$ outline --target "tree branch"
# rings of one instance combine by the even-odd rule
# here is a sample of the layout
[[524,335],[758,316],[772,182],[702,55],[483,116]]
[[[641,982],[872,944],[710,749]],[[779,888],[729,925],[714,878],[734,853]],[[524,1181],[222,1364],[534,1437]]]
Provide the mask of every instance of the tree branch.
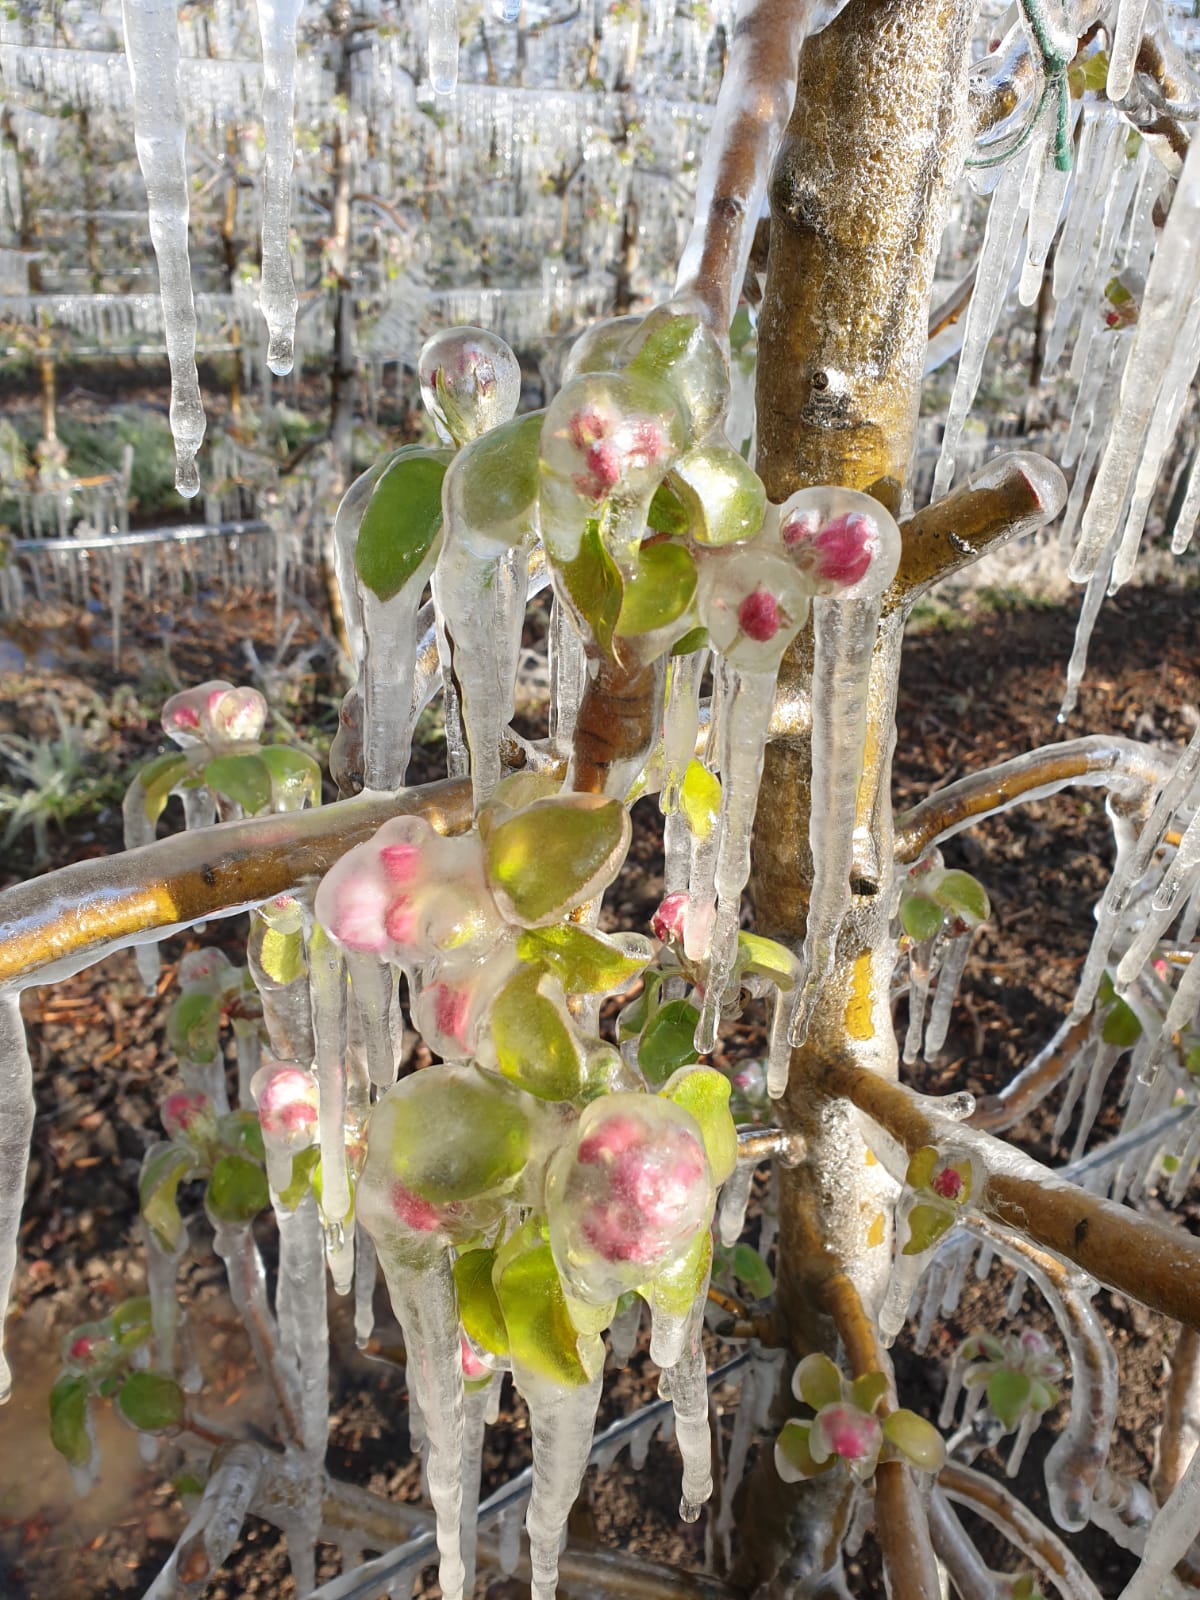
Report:
[[1100,1600],[1100,1595],[1089,1575],[1061,1539],[1022,1505],[1007,1488],[985,1474],[955,1462],[948,1462],[938,1474],[938,1486],[950,1500],[963,1505],[999,1531],[1036,1566],[1040,1573],[1058,1588],[1066,1600]]
[[1068,1018],[1034,1059],[997,1094],[981,1097],[968,1121],[972,1127],[991,1132],[999,1132],[1017,1123],[1052,1091],[1066,1074],[1076,1053],[1084,1043],[1092,1027],[1092,1017],[1088,1015],[1073,1022]]
[[307,811],[220,824],[199,832],[179,835],[114,856],[76,863],[0,892],[0,988],[48,982],[72,974],[129,944],[163,936],[205,919],[233,914],[269,900],[323,874],[345,851],[367,839],[390,817],[417,814],[443,833],[456,833],[471,825],[471,788],[467,780],[447,780],[390,794],[366,794]]
[[972,1203],[979,1211],[1034,1243],[1075,1264],[1093,1278],[1182,1323],[1200,1329],[1200,1241],[1185,1230],[1088,1193],[1012,1147],[944,1114],[933,1103],[906,1087],[842,1060],[828,1063],[823,1087],[827,1093],[845,1096],[910,1154],[924,1146],[948,1145],[980,1164]]
[[1169,775],[1173,763],[1145,745],[1126,739],[1089,736],[1039,748],[965,777],[932,794],[896,819],[895,860],[908,865],[918,860],[929,848],[976,822],[1003,811],[1016,802],[1043,799],[1069,785],[1101,786],[1134,803],[1145,804]]

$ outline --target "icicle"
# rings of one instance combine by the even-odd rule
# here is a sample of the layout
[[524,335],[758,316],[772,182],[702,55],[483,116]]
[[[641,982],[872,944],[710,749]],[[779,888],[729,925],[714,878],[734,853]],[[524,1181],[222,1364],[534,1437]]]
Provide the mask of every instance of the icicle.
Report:
[[1085,1150],[1088,1138],[1098,1114],[1109,1078],[1116,1063],[1127,1047],[1119,1044],[1109,1044],[1101,1041],[1096,1048],[1087,1082],[1083,1106],[1070,1157],[1071,1161],[1079,1160]]
[[752,1359],[743,1376],[730,1444],[721,1483],[720,1505],[713,1530],[714,1538],[721,1542],[726,1570],[731,1566],[734,1519],[734,1502],[743,1479],[750,1447],[756,1432],[758,1391],[764,1381],[769,1382],[770,1368],[764,1367],[759,1359]]
[[694,1522],[699,1518],[701,1507],[712,1494],[712,1443],[709,1416],[707,1372],[702,1340],[707,1289],[705,1280],[688,1316],[683,1348],[679,1359],[669,1371],[669,1382],[677,1439],[683,1466],[682,1490],[679,1515],[684,1522]]
[[[1027,233],[1027,247],[1018,287],[1018,299],[1022,306],[1033,306],[1040,296],[1046,261],[1056,231],[1071,177],[1071,166],[1061,167],[1056,158],[1059,127],[1058,96],[1050,96],[1043,114],[1042,155],[1034,170]],[[1069,138],[1072,112],[1070,108],[1065,112],[1066,134]]]
[[1023,1415],[1018,1426],[1005,1466],[1005,1475],[1009,1478],[1015,1477],[1023,1461],[1028,1444],[1041,1422],[1041,1416],[1031,1411]]
[[1169,1591],[1170,1573],[1192,1545],[1200,1519],[1200,1452],[1197,1452],[1164,1505],[1159,1511],[1147,1533],[1142,1561],[1122,1593],[1119,1600],[1156,1600]]
[[953,1005],[971,946],[974,929],[968,929],[964,932],[947,938],[938,971],[937,986],[924,1042],[924,1059],[930,1061],[936,1057],[944,1046]]
[[122,0],[125,48],[132,83],[135,142],[148,197],[149,227],[158,266],[163,314],[163,330],[171,373],[170,423],[176,449],[176,489],[188,499],[200,491],[195,459],[204,435],[205,421],[195,361],[196,323],[188,250],[188,178],[185,154],[185,117],[180,82],[180,57],[176,0]]
[[1189,548],[1200,512],[1200,449],[1196,450],[1190,465],[1184,499],[1173,530],[1171,547],[1173,555],[1181,555]]
[[857,801],[866,739],[868,684],[883,595],[898,567],[901,543],[899,529],[885,509],[868,496],[841,489],[812,489],[793,494],[779,512],[779,535],[792,561],[811,586],[814,648],[811,696],[811,792],[809,838],[813,861],[813,877],[790,1034],[792,1045],[803,1045],[817,997],[833,966],[839,930],[850,907]]
[[389,963],[370,953],[347,951],[345,958],[350,980],[352,997],[362,1029],[371,1083],[379,1089],[385,1089],[395,1081],[398,1069],[392,1029],[393,1009],[397,1003],[396,976]]
[[722,659],[717,668],[723,680],[724,712],[721,727],[721,816],[716,864],[717,909],[703,1003],[696,1031],[696,1049],[704,1055],[715,1047],[721,1011],[736,955],[742,893],[750,874],[751,840],[769,722],[775,697],[775,673],[738,671]]
[[755,1167],[752,1162],[746,1161],[739,1164],[721,1188],[717,1217],[719,1241],[723,1247],[730,1248],[736,1244],[744,1228],[746,1211],[752,1188]]
[[1107,99],[1116,105],[1127,97],[1132,86],[1137,55],[1141,46],[1148,0],[1118,0],[1115,12],[1115,25],[1110,34],[1110,48],[1106,88]]
[[225,1449],[210,1475],[199,1505],[189,1520],[169,1560],[147,1592],[144,1600],[192,1600],[201,1594],[232,1551],[265,1469],[263,1456],[257,1445],[236,1442]]
[[968,309],[957,376],[945,423],[941,451],[937,465],[931,497],[934,501],[945,495],[954,477],[956,453],[965,421],[974,401],[990,341],[1002,309],[1015,263],[1016,249],[1022,233],[1025,211],[1023,194],[1028,163],[1039,152],[1032,150],[1022,158],[1009,161],[991,198],[975,286]]
[[157,1370],[173,1376],[176,1368],[176,1340],[179,1323],[177,1284],[179,1263],[188,1246],[186,1223],[179,1247],[174,1252],[164,1249],[155,1231],[143,1223],[141,1227],[146,1263],[147,1292],[151,1303],[151,1322],[153,1331]]
[[458,55],[459,47],[457,5],[456,0],[428,0],[428,71],[436,94],[447,95],[454,92],[458,79]]
[[1122,384],[1116,419],[1106,443],[1069,572],[1070,577],[1079,583],[1091,578],[1115,536],[1167,371],[1190,354],[1194,365],[1195,351],[1187,351],[1181,343],[1181,333],[1200,278],[1200,256],[1193,247],[1200,222],[1200,153],[1190,148],[1151,263],[1141,310]]
[[289,248],[290,198],[292,176],[297,24],[303,0],[256,0],[263,62],[262,116],[265,140],[262,204],[262,262],[260,304],[268,330],[267,364],[272,372],[281,375],[292,371],[297,298],[292,276]]
[[464,1399],[464,1423],[462,1473],[461,1552],[464,1569],[464,1594],[472,1595],[474,1587],[478,1525],[478,1511],[486,1425],[489,1413],[502,1380],[497,1375],[466,1392]]
[[11,1393],[11,1372],[4,1354],[3,1323],[7,1313],[12,1282],[16,1268],[19,1231],[34,1114],[33,1075],[17,993],[0,993],[0,1404],[8,1400]]
[[570,750],[579,708],[587,678],[586,658],[582,638],[562,600],[556,593],[552,599],[549,634],[549,663],[551,684],[550,707],[550,737],[555,749],[565,754]]
[[929,939],[914,944],[909,951],[908,1021],[902,1059],[906,1065],[910,1065],[920,1058],[925,1024],[925,1016],[932,976],[935,939]]
[[1174,856],[1155,892],[1141,927],[1117,967],[1116,982],[1118,990],[1123,991],[1134,983],[1178,912],[1182,894],[1200,866],[1200,812],[1196,813],[1186,828]]
[[518,1502],[504,1509],[498,1517],[497,1566],[502,1576],[510,1577],[515,1573],[520,1561],[520,1542],[523,1506]]
[[612,1350],[612,1365],[618,1370],[627,1366],[637,1342],[642,1320],[643,1301],[640,1295],[635,1293],[630,1296],[629,1303],[614,1316],[609,1331]]
[[531,1573],[532,1600],[556,1600],[560,1543],[587,1466],[602,1384],[601,1371],[590,1382],[562,1390],[549,1384],[526,1385],[523,1391],[529,1410],[533,1457],[533,1488],[526,1517]]
[[879,1329],[885,1345],[890,1346],[904,1324],[919,1280],[926,1264],[926,1259],[920,1254],[905,1255],[897,1245],[884,1299],[879,1312]]
[[374,1296],[377,1274],[377,1260],[374,1242],[369,1234],[360,1225],[357,1229],[355,1263],[355,1338],[358,1349],[366,1349],[374,1334]]
[[264,1023],[272,1054],[279,1060],[309,1064],[315,1057],[307,964],[302,937],[304,910],[296,897],[286,895],[251,913],[246,963],[262,1005]]
[[300,1448],[310,1456],[323,1458],[328,1432],[328,1382],[329,1348],[322,1226],[315,1198],[310,1192],[291,1213],[277,1203],[275,1209],[279,1232],[279,1276],[276,1294],[276,1313],[281,1353],[292,1362],[300,1404]]
[[330,1266],[338,1294],[349,1292],[353,1269],[353,1234],[344,1227],[351,1206],[346,1153],[346,1079],[345,1056],[346,1012],[346,977],[341,952],[319,927],[314,929],[309,944],[311,999],[315,1035],[322,1162],[322,1210],[326,1224]]

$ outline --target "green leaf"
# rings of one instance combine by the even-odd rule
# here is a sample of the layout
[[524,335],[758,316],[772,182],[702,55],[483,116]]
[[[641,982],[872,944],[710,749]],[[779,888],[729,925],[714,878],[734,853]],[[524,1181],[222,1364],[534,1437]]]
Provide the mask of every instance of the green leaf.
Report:
[[457,1294],[460,1319],[469,1337],[479,1346],[498,1356],[508,1356],[509,1341],[499,1298],[492,1282],[497,1252],[493,1249],[468,1250],[455,1260],[453,1270]]
[[670,653],[671,657],[679,657],[684,656],[709,645],[710,637],[707,628],[701,625],[688,632],[672,646]]
[[185,1471],[177,1475],[172,1481],[172,1488],[175,1494],[181,1501],[196,1500],[202,1496],[205,1488],[205,1481],[194,1473]]
[[155,823],[165,807],[169,794],[191,764],[187,753],[169,752],[150,763],[139,772],[138,780],[142,787],[144,812],[148,821]]
[[131,1350],[146,1342],[152,1334],[151,1304],[148,1297],[143,1296],[126,1300],[114,1308],[109,1320],[113,1339],[124,1350]]
[[650,1291],[651,1307],[672,1316],[683,1316],[690,1311],[708,1278],[713,1255],[713,1240],[711,1230],[703,1227],[697,1233],[682,1257],[659,1272]]
[[202,776],[209,789],[237,803],[249,817],[256,815],[270,807],[272,796],[271,774],[265,762],[255,752],[235,755],[218,756],[204,766]]
[[167,1029],[168,1042],[181,1058],[199,1063],[208,1063],[215,1059],[219,1043],[220,1001],[216,996],[206,991],[195,991],[183,995],[173,1006],[168,1016]]
[[944,908],[923,893],[902,895],[899,912],[902,929],[917,943],[933,938],[940,930],[945,918]]
[[570,908],[603,891],[614,879],[627,850],[632,826],[621,801],[590,794],[573,794],[536,802],[492,826],[485,841],[487,877],[507,917],[530,929],[559,921]]
[[908,1213],[909,1238],[904,1245],[902,1253],[906,1255],[918,1254],[930,1248],[952,1225],[955,1219],[953,1212],[942,1207],[918,1202]]
[[145,1157],[139,1180],[139,1203],[142,1216],[166,1250],[173,1253],[183,1242],[183,1226],[177,1203],[177,1191],[179,1183],[192,1167],[193,1157],[188,1151],[173,1144],[164,1143],[153,1147]]
[[647,518],[648,527],[653,531],[674,536],[683,536],[689,532],[689,519],[687,510],[671,486],[669,480],[664,480],[655,492],[650,505]]
[[379,600],[386,602],[395,596],[423,568],[442,531],[442,485],[450,453],[416,448],[411,453],[401,452],[378,480],[364,513],[355,550],[355,565],[360,580]]
[[620,636],[635,637],[650,633],[674,623],[686,612],[694,597],[697,585],[696,564],[685,547],[671,543],[644,545],[639,551],[637,573],[626,586],[614,631]]
[[1031,1411],[1039,1416],[1059,1403],[1061,1396],[1061,1392],[1056,1385],[1037,1378],[1032,1378],[1029,1401]]
[[665,975],[656,969],[649,969],[644,975],[642,992],[617,1014],[617,1036],[620,1043],[641,1034],[658,1008],[659,995]]
[[579,550],[574,560],[560,564],[559,572],[573,605],[588,625],[597,645],[605,655],[613,656],[612,640],[622,605],[623,581],[619,570],[602,541],[597,519],[589,519],[581,538]]
[[670,481],[686,511],[692,537],[703,546],[716,547],[753,538],[761,528],[766,506],[766,493],[762,481],[736,449],[723,440],[696,446],[677,461],[670,475]]
[[184,1416],[185,1404],[183,1392],[178,1383],[164,1375],[149,1371],[137,1371],[128,1376],[117,1397],[117,1409],[132,1426],[141,1432],[154,1433],[166,1431],[176,1426]]
[[542,990],[542,984],[556,982],[535,966],[520,970],[504,985],[492,1004],[488,1027],[499,1071],[509,1080],[541,1099],[560,1101],[574,1099],[583,1084],[584,1057],[564,1008]]
[[924,1146],[915,1151],[910,1159],[905,1176],[905,1183],[913,1189],[926,1189],[931,1182],[939,1160],[939,1153],[934,1146]]
[[218,1122],[218,1136],[222,1148],[233,1154],[249,1156],[261,1163],[265,1161],[265,1149],[261,1125],[256,1113],[252,1111],[235,1110],[221,1116]]
[[554,1260],[545,1221],[534,1217],[524,1224],[498,1249],[493,1274],[494,1287],[507,1332],[514,1376],[519,1386],[541,1379],[566,1387],[578,1387],[592,1378],[604,1349],[595,1335],[582,1341],[572,1321]]
[[223,1157],[215,1164],[206,1193],[206,1203],[209,1210],[219,1221],[230,1224],[246,1224],[269,1206],[270,1200],[266,1177],[258,1163],[241,1156],[230,1155]]
[[[442,1068],[422,1071],[403,1081],[403,1093],[381,1101],[372,1114],[368,1136],[372,1152],[380,1135],[388,1139],[388,1164],[400,1182],[420,1198],[439,1206],[470,1199],[504,1188],[522,1172],[529,1155],[530,1125],[521,1096],[501,1080],[476,1072],[454,1074]],[[453,1130],[454,1137],[430,1143],[429,1128]]]
[[640,944],[631,947],[639,953],[631,954],[612,939],[567,922],[545,928],[525,931],[518,937],[517,954],[520,961],[539,965],[556,976],[567,994],[611,994],[622,988],[646,968],[654,953],[647,943],[643,954]]
[[754,1301],[765,1299],[774,1292],[774,1278],[764,1258],[749,1244],[743,1242],[735,1245],[731,1253],[730,1264],[735,1277]]
[[682,1067],[661,1089],[662,1096],[681,1106],[693,1117],[700,1129],[714,1183],[720,1185],[731,1175],[737,1163],[737,1133],[729,1108],[731,1081],[722,1073],[711,1067]]
[[842,1375],[835,1363],[826,1354],[815,1352],[802,1359],[793,1376],[792,1389],[794,1395],[817,1412],[826,1405],[841,1402],[843,1397],[843,1384]]
[[946,1459],[945,1443],[940,1433],[929,1421],[910,1410],[900,1408],[889,1414],[883,1421],[883,1431],[886,1439],[914,1465],[922,1471],[933,1472],[940,1470]]
[[639,1066],[647,1082],[654,1088],[662,1086],[680,1068],[696,1062],[699,1058],[694,1045],[694,1036],[699,1017],[698,1009],[685,999],[679,999],[668,1003],[655,1012],[642,1034],[638,1051]]
[[887,1377],[882,1371],[872,1370],[855,1379],[850,1386],[850,1401],[861,1410],[870,1414],[874,1414],[878,1405],[887,1393],[888,1385]]
[[775,1451],[775,1463],[777,1472],[782,1480],[789,1483],[809,1479],[828,1471],[837,1464],[838,1458],[831,1455],[824,1461],[819,1463],[814,1460],[809,1449],[809,1436],[812,1424],[808,1421],[793,1420],[786,1423],[776,1442]]
[[1114,996],[1113,1003],[1102,1025],[1101,1036],[1104,1043],[1125,1048],[1130,1048],[1135,1045],[1142,1035],[1142,1026],[1132,1008],[1123,999]]
[[1028,1374],[1008,1369],[1001,1369],[990,1376],[987,1387],[988,1405],[995,1416],[1009,1429],[1015,1428],[1029,1408],[1032,1386],[1032,1380]]
[[314,1184],[320,1162],[320,1145],[312,1145],[293,1156],[289,1185],[279,1196],[279,1203],[288,1211],[296,1210]]
[[[455,477],[461,498],[462,512],[471,528],[487,535],[494,530],[505,535],[518,518],[530,516],[539,494],[539,452],[544,410],[527,414],[492,429],[468,445],[455,464]],[[512,536],[520,537],[520,528]]]
[[701,761],[692,758],[686,767],[680,790],[680,806],[690,831],[698,839],[705,840],[710,837],[719,820],[721,803],[721,784],[719,778],[708,770]]
[[321,769],[319,763],[305,752],[282,745],[270,745],[259,750],[259,757],[268,770],[273,784],[275,802],[288,810],[297,809],[304,804],[319,804],[321,792]]
[[88,1385],[85,1377],[78,1375],[64,1375],[54,1385],[49,1395],[50,1438],[54,1447],[71,1465],[83,1468],[92,1459],[92,1442],[88,1427]]
[[797,968],[796,959],[786,947],[763,936],[739,931],[738,935],[736,967],[739,978],[758,977],[766,979],[783,991],[790,990],[794,985]]
[[283,987],[302,977],[306,970],[303,936],[300,930],[286,934],[268,926],[263,933],[259,954],[259,962],[266,976]]
[[970,927],[978,926],[989,918],[991,913],[989,898],[983,885],[970,874],[956,869],[946,872],[932,891],[932,896],[935,901],[955,914]]

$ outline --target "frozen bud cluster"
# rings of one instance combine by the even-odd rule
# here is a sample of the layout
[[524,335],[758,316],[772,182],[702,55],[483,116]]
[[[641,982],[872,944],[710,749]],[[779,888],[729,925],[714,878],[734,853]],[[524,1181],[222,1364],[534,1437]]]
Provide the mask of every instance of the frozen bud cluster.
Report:
[[248,687],[236,687],[222,680],[215,680],[174,695],[164,705],[162,720],[164,732],[182,749],[204,746],[211,750],[258,741],[266,722],[267,704],[259,690]]
[[443,442],[462,446],[514,416],[520,397],[521,379],[519,361],[503,338],[476,327],[457,327],[430,337],[421,350],[418,367],[422,398]]
[[924,1471],[937,1471],[945,1460],[944,1444],[938,1431],[927,1420],[904,1408],[887,1408],[888,1380],[883,1371],[873,1370],[849,1382],[827,1356],[815,1352],[800,1363],[793,1376],[793,1395],[814,1413],[811,1417],[787,1422],[775,1445],[776,1468],[785,1483],[819,1476],[842,1463],[856,1480],[871,1479],[881,1456],[904,1459]]
[[879,502],[861,492],[825,487],[799,491],[788,499],[777,513],[780,542],[812,594],[836,598],[855,598],[881,595],[896,574],[900,555],[900,533],[893,518]]
[[586,1107],[572,1142],[556,1153],[547,1174],[547,1196],[555,1261],[573,1293],[589,1304],[607,1304],[628,1290],[644,1285],[685,1253],[700,1229],[707,1227],[713,1213],[714,1187],[700,1129],[688,1111],[666,1099],[618,1092]]
[[770,549],[733,547],[708,555],[701,569],[698,600],[700,615],[714,647],[731,664],[743,672],[776,672],[788,645],[808,619],[810,600],[802,581],[787,559]]

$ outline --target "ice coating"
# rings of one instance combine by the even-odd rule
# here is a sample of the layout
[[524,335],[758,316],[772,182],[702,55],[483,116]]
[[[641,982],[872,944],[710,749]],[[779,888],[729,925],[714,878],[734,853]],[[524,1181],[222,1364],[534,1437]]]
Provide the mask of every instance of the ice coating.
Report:
[[200,486],[195,461],[206,428],[195,360],[196,322],[188,249],[188,179],[185,156],[185,117],[180,82],[180,51],[175,0],[123,0],[125,46],[133,91],[135,142],[147,193],[149,227],[158,266],[163,313],[163,328],[171,374],[170,422],[176,450],[176,489],[186,499],[197,495]]
[[546,1172],[551,1244],[558,1269],[573,1295],[590,1305],[607,1305],[623,1293],[647,1283],[680,1260],[711,1219],[715,1198],[712,1177],[699,1128],[690,1114],[672,1102],[657,1096],[615,1093],[594,1102],[584,1110],[573,1139],[558,1151]]
[[809,489],[795,494],[779,509],[780,542],[813,591],[812,761],[810,835],[814,872],[790,1036],[793,1044],[803,1043],[818,990],[832,966],[838,932],[849,908],[857,796],[866,733],[868,681],[884,591],[894,578],[900,555],[900,532],[891,514],[868,496],[841,489]]
[[3,1327],[17,1261],[17,1245],[34,1115],[33,1074],[17,994],[0,993],[0,1404],[8,1400],[11,1393],[11,1374],[3,1349]]
[[602,1371],[585,1384],[557,1391],[526,1391],[533,1448],[533,1489],[526,1517],[530,1559],[532,1600],[555,1600],[557,1593],[559,1551],[567,1520],[576,1499],[588,1461],[602,1384]]
[[[496,334],[474,327],[456,327],[436,334],[423,345],[418,362],[422,398],[442,440],[461,447],[513,418],[520,396],[521,379],[519,363],[509,345]],[[435,8],[445,5],[445,0],[431,0]],[[453,0],[446,9],[454,13]]]
[[262,270],[260,302],[269,335],[267,363],[273,374],[289,374],[293,365],[297,301],[289,254],[290,192],[292,179],[296,58],[296,28],[304,0],[256,0],[263,62],[263,95],[262,112],[265,137],[262,219]]
[[457,0],[427,0],[428,48],[427,52],[429,73],[435,92],[440,95],[450,95],[455,89],[458,77],[458,27]]
[[269,1061],[264,1063],[254,1077],[251,1087],[263,1134],[269,1185],[276,1195],[282,1194],[292,1184],[294,1156],[319,1142],[319,1095],[317,1082],[311,1072],[289,1063]]
[[279,1272],[275,1305],[281,1357],[290,1364],[298,1400],[299,1449],[311,1459],[323,1460],[328,1432],[329,1337],[326,1310],[325,1253],[321,1219],[315,1198],[310,1192],[292,1212],[283,1208],[276,1199],[275,1212],[279,1228]]
[[682,1351],[678,1360],[666,1374],[674,1413],[676,1437],[683,1465],[680,1517],[685,1522],[697,1521],[702,1506],[712,1494],[712,1440],[710,1430],[706,1363],[701,1335],[707,1288],[705,1283],[689,1314]]

